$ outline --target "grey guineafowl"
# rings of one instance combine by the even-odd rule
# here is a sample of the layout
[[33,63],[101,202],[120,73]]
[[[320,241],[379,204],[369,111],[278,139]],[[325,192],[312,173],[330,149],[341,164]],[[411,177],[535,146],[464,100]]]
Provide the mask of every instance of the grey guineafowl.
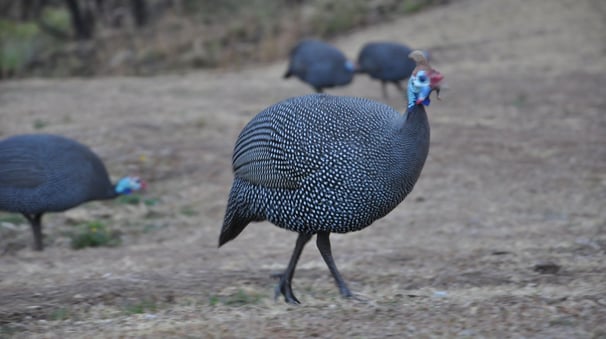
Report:
[[100,159],[87,147],[75,141],[62,136],[45,134],[34,134],[30,135],[17,135],[0,141],[0,210],[23,214],[31,225],[34,237],[34,250],[43,251],[42,227],[41,220],[44,213],[65,211],[87,201],[109,199],[143,188],[146,184],[137,177],[124,177],[115,185],[111,184],[106,168]]
[[429,66],[421,52],[417,51],[410,54],[419,64],[409,84],[409,108],[403,115],[388,106],[368,99],[314,94],[288,99],[263,110],[244,127],[236,143],[233,156],[234,181],[229,197],[219,241],[219,247],[233,239],[251,222],[267,220],[280,227],[300,233],[287,268],[280,276],[280,282],[276,289],[276,297],[281,293],[287,302],[298,303],[290,287],[297,262],[305,244],[317,233],[317,246],[344,297],[350,297],[351,293],[336,267],[332,256],[329,236],[331,232],[342,233],[361,230],[394,209],[411,191],[421,172],[428,153],[429,143],[429,127],[424,105],[428,104],[431,90],[439,88],[442,75]]
[[306,39],[298,43],[292,50],[290,54],[290,62],[287,70],[283,77],[288,78],[293,75],[314,88],[316,92],[321,93],[324,88],[347,85],[352,81],[355,69],[353,62],[349,61],[342,52],[335,47],[327,43],[318,40]]
[[393,42],[371,42],[364,45],[358,56],[356,72],[368,74],[372,78],[381,81],[383,98],[387,98],[387,83],[393,83],[403,94],[404,90],[401,84],[403,80],[408,79],[415,68],[415,62],[407,56],[413,51],[408,46]]

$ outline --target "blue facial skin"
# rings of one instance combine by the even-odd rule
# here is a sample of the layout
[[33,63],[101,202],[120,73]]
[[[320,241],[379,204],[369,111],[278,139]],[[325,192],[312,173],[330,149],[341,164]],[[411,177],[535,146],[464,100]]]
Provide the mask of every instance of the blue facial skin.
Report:
[[418,97],[418,99],[420,98],[424,98],[422,102],[423,104],[423,105],[427,106],[431,103],[430,102],[429,96],[432,90],[431,87],[427,86],[426,87],[422,87]]
[[123,178],[119,180],[115,187],[115,192],[118,194],[129,194],[131,190],[130,190],[129,186],[129,182],[130,182],[129,178]]
[[407,93],[408,101],[408,110],[414,107],[419,99],[422,100],[422,104],[426,106],[430,104],[429,96],[432,90],[428,79],[425,71],[421,70],[417,72],[416,76],[411,76],[408,83]]
[[348,59],[345,63],[345,69],[350,72],[354,72],[355,71],[355,67],[354,63],[349,60]]
[[115,192],[118,194],[128,194],[132,193],[133,189],[138,189],[138,187],[136,187],[137,181],[133,182],[133,179],[129,177],[125,177],[121,179],[120,179],[116,185],[115,188]]

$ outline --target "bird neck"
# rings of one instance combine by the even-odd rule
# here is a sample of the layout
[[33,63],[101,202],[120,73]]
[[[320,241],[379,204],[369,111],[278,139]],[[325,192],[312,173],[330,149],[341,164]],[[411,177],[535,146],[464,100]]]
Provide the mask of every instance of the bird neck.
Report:
[[404,134],[404,137],[409,137],[424,138],[429,139],[429,124],[427,114],[425,108],[423,104],[416,104],[415,106],[409,107],[402,117],[402,127],[401,129]]
[[116,198],[122,194],[117,193],[116,190],[116,185],[112,185],[110,189],[108,189],[106,194],[105,199],[112,199]]
[[398,145],[393,150],[397,153],[393,155],[396,159],[402,159],[395,164],[395,171],[399,173],[397,176],[406,178],[406,180],[399,180],[396,185],[405,185],[399,189],[406,194],[411,191],[414,184],[420,175],[429,151],[430,131],[428,119],[425,109],[423,105],[416,105],[411,108],[401,117],[400,124],[398,131]]
[[119,194],[116,193],[115,189],[115,185],[113,185],[109,184],[109,185],[97,189],[92,192],[91,195],[88,200],[110,200],[116,198]]
[[405,152],[411,156],[410,161],[413,162],[419,161],[422,166],[428,154],[430,137],[430,129],[427,115],[424,105],[420,104],[406,110],[408,111],[403,116],[403,123],[400,132],[401,134],[400,139]]

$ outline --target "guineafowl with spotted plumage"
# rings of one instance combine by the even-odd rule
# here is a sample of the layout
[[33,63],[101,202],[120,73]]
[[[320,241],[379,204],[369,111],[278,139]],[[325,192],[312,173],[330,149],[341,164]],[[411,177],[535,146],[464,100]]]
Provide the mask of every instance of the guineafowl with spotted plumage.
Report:
[[355,67],[353,63],[337,48],[329,44],[322,41],[311,39],[301,40],[291,51],[289,66],[283,77],[288,78],[294,75],[304,82],[313,87],[316,92],[321,93],[324,88],[328,88],[347,85],[352,81],[354,75]]
[[422,53],[416,50],[410,55],[418,64],[409,82],[409,108],[403,115],[386,105],[368,99],[314,94],[288,99],[269,107],[258,114],[244,127],[236,143],[233,156],[234,178],[219,239],[219,247],[235,238],[250,222],[267,220],[280,227],[299,233],[291,259],[276,288],[276,298],[282,293],[287,303],[299,303],[292,291],[291,283],[298,260],[305,244],[316,234],[317,246],[344,298],[352,295],[333,261],[329,233],[343,233],[361,230],[393,210],[412,190],[422,170],[429,148],[429,125],[424,105],[429,104],[429,95],[433,89],[438,89],[443,75],[429,66]]
[[358,55],[356,70],[357,73],[366,73],[373,79],[381,81],[382,92],[383,98],[387,98],[387,83],[393,83],[402,94],[405,90],[402,86],[401,82],[409,78],[412,72],[416,68],[415,62],[407,57],[413,50],[404,44],[392,42],[369,42],[363,46]]
[[44,213],[65,211],[88,201],[110,199],[144,188],[146,183],[136,177],[124,177],[115,185],[111,184],[107,171],[102,161],[85,145],[62,136],[48,134],[15,135],[0,141],[0,210],[22,214],[30,223],[34,238],[33,249],[43,251],[42,217]]

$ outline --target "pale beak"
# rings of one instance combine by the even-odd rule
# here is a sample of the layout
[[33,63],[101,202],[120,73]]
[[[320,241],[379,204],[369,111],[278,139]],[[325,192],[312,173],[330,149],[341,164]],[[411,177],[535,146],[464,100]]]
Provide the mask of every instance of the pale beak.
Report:
[[430,94],[432,90],[432,87],[430,86],[426,86],[422,88],[419,94],[417,99],[416,104],[421,104]]

